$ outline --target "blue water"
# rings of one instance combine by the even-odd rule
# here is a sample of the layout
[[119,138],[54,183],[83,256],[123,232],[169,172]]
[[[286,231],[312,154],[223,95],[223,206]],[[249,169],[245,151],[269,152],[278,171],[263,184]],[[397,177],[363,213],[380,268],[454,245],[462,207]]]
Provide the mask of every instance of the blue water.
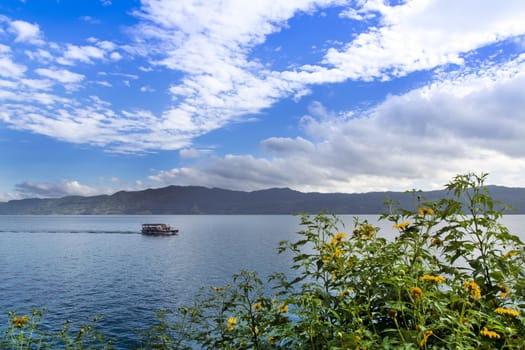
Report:
[[[154,322],[156,309],[173,308],[189,303],[200,287],[218,285],[231,281],[231,276],[244,268],[258,271],[263,277],[273,272],[284,271],[289,265],[287,256],[278,256],[276,250],[279,240],[293,239],[299,227],[299,218],[292,216],[0,216],[0,325],[5,323],[6,313],[11,310],[26,314],[33,308],[48,308],[44,319],[50,324],[62,325],[68,318],[75,323],[86,322],[95,315],[102,314],[100,325],[106,335],[118,340],[117,347],[126,349],[137,345],[135,328],[145,329]],[[180,230],[180,235],[169,237],[150,237],[139,234],[140,225],[146,222],[162,222],[172,224]]]
[[[263,278],[273,272],[288,272],[290,256],[278,255],[276,250],[279,240],[296,240],[300,218],[295,216],[245,216],[0,216],[0,326],[5,324],[6,313],[13,309],[20,313],[29,313],[32,308],[48,308],[43,320],[59,326],[69,319],[76,324],[88,321],[95,315],[103,315],[99,325],[107,336],[115,339],[117,348],[128,349],[138,345],[136,329],[145,329],[155,321],[155,311],[162,308],[174,308],[189,303],[201,287],[221,285],[230,281],[232,275],[244,268],[258,271]],[[161,222],[171,224],[180,230],[179,235],[170,237],[150,237],[139,234],[140,225],[146,222]],[[524,237],[519,231],[525,222],[525,216],[507,216],[504,222],[514,233]],[[382,221],[379,225],[387,232],[392,228],[390,223]],[[352,226],[352,216],[343,216],[348,228]],[[377,216],[366,217],[375,224]]]

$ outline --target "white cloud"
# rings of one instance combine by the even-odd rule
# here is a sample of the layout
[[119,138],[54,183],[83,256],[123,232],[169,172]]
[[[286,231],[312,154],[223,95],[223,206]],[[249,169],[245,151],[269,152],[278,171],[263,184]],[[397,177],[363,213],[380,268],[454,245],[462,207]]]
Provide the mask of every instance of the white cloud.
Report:
[[53,84],[52,80],[46,79],[20,79],[19,83],[23,88],[23,89],[28,91],[37,90],[49,90],[52,88]]
[[105,58],[105,50],[98,47],[93,46],[89,45],[84,46],[80,46],[69,44],[67,44],[67,48],[62,57],[57,58],[57,62],[64,65],[72,65],[76,62],[80,62],[92,64],[94,59],[100,60]]
[[89,38],[88,41],[94,44],[102,49],[107,52],[112,51],[116,49],[116,44],[112,42],[104,40],[99,40],[95,38]]
[[20,199],[22,198],[20,193],[19,193],[3,192],[5,193],[0,193],[0,202],[7,202],[11,200],[15,200]]
[[[10,104],[0,106],[0,112],[9,117],[11,127],[39,133],[70,142],[91,144],[120,152],[139,152],[190,147],[194,138],[234,122],[250,118],[281,100],[290,97],[297,101],[313,91],[311,85],[345,81],[349,79],[362,80],[390,79],[420,70],[431,70],[450,63],[457,63],[461,72],[466,68],[465,57],[478,48],[525,33],[525,2],[511,0],[503,2],[481,1],[446,2],[434,1],[407,1],[397,6],[389,6],[380,1],[347,2],[338,0],[253,1],[249,2],[229,1],[205,2],[191,1],[143,0],[141,9],[134,13],[140,22],[135,31],[136,45],[118,45],[111,41],[90,37],[85,45],[48,43],[45,48],[26,53],[43,66],[29,70],[49,79],[40,83],[43,91],[51,80],[65,84],[66,89],[80,87],[79,82],[87,80],[106,87],[110,82],[47,66],[50,56],[58,57],[56,62],[65,65],[104,63],[109,65],[122,58],[121,51],[133,55],[142,54],[148,60],[147,65],[142,61],[136,65],[140,71],[167,70],[166,79],[173,79],[169,89],[173,103],[156,116],[132,105],[128,111],[117,111],[111,106],[83,107],[86,101],[69,95],[34,94],[6,89],[0,91],[0,99]],[[322,60],[284,71],[272,70],[270,64],[254,57],[255,52],[269,37],[287,29],[288,21],[299,14],[311,14],[332,6],[340,6],[342,17],[363,21],[363,26],[370,25],[365,31],[350,38],[348,42],[327,50]],[[0,76],[8,80],[26,78],[27,67],[14,60],[10,48],[0,43]],[[311,140],[269,139],[261,144],[266,152],[278,152],[279,148],[297,147],[303,150],[307,142],[318,142],[310,135]],[[338,125],[313,118],[304,118],[305,130],[314,130],[317,138],[328,137]],[[38,26],[27,23],[26,29],[17,29],[16,44],[43,36]],[[109,67],[105,76],[114,75],[137,80],[138,76],[131,73],[117,73]],[[60,107],[59,113],[40,108],[42,104],[50,108]],[[475,86],[462,85],[465,94]],[[0,23],[16,23],[1,16]],[[149,91],[151,86],[142,84],[141,92]],[[392,98],[383,105],[393,104],[396,99]],[[27,106],[26,102],[35,102],[35,106]],[[314,150],[321,146],[312,143]],[[124,84],[131,85],[127,79]]]
[[179,151],[179,156],[183,159],[192,159],[201,157],[209,154],[213,151],[210,149],[202,149],[188,148],[184,148]]
[[9,54],[11,51],[10,47],[6,45],[2,44],[0,44],[0,54]]
[[360,21],[367,19],[375,18],[375,14],[371,13],[366,13],[366,11],[359,11],[354,8],[348,8],[339,13],[339,17],[343,18],[347,18],[355,20]]
[[7,45],[0,44],[0,77],[15,78],[21,77],[27,69],[27,67],[23,65],[14,62],[11,57],[11,50]]
[[10,57],[4,56],[5,57],[0,56],[0,76],[12,78],[16,78],[22,76],[24,72],[25,72],[27,68],[23,65],[18,64],[12,61]]
[[109,58],[115,61],[121,60],[123,58],[121,54],[117,52],[112,52],[109,57],[111,57]]
[[40,61],[38,62],[46,63],[50,62],[54,60],[54,56],[48,51],[43,49],[37,49],[36,51],[32,51],[26,50],[25,52],[27,56],[33,60]]
[[447,64],[463,64],[464,54],[490,44],[525,33],[525,3],[519,0],[509,1],[503,5],[489,0],[479,1],[474,0],[447,2],[432,0],[424,1],[407,1],[404,5],[391,7],[377,1],[368,1],[363,3],[360,13],[367,14],[375,13],[380,15],[381,25],[360,34],[342,49],[329,49],[321,65],[303,66],[300,72],[284,74],[289,78],[309,83],[319,83],[325,81],[343,81],[347,79],[360,79],[364,80],[385,79],[406,75],[411,72],[430,69]]
[[98,24],[102,22],[98,19],[90,16],[83,16],[79,18],[88,23],[94,24]]
[[185,76],[180,84],[172,85],[170,91],[179,103],[164,113],[165,125],[173,129],[180,127],[187,131],[191,130],[194,135],[201,135],[239,118],[245,113],[256,113],[295,91],[304,90],[299,84],[286,82],[276,74],[265,69],[262,64],[248,60],[248,54],[253,47],[264,42],[267,35],[277,32],[285,25],[287,20],[299,12],[307,12],[319,7],[332,5],[337,1],[316,1],[258,2],[220,2],[203,4],[189,1],[173,2],[154,0],[144,2],[141,11],[136,13],[144,21],[137,29],[137,35],[141,42],[152,40],[156,47],[149,47],[145,51],[152,54],[151,64],[184,72]]
[[17,20],[10,22],[10,31],[16,34],[15,42],[27,42],[32,44],[36,44],[38,45],[43,44],[43,40],[41,39],[41,35],[40,30],[38,25],[23,21]]
[[452,63],[462,65],[465,53],[501,40],[525,33],[525,3],[516,0],[503,4],[488,1],[474,1],[447,3],[435,1],[410,1],[398,6],[389,6],[377,1],[362,1],[360,8],[343,10],[341,15],[364,21],[374,18],[379,24],[358,35],[341,48],[328,49],[323,61],[302,66],[293,71],[270,71],[262,63],[248,58],[252,49],[265,41],[266,37],[285,28],[288,20],[300,12],[308,12],[342,3],[334,1],[251,2],[247,4],[230,1],[204,4],[190,1],[173,2],[158,0],[144,1],[140,12],[135,14],[143,20],[137,31],[137,36],[142,43],[151,41],[156,45],[145,50],[151,55],[151,64],[183,72],[183,79],[169,88],[176,102],[164,115],[166,127],[192,132],[195,137],[269,107],[282,98],[294,96],[296,101],[310,93],[308,85],[341,82],[349,79],[360,80],[389,79],[420,70],[428,70]]
[[91,195],[100,194],[100,188],[92,187],[91,186],[82,184],[75,180],[64,179],[55,183],[44,183],[24,182],[16,185],[16,190],[25,197],[36,197],[40,198],[59,197],[74,195],[89,196]]
[[67,179],[63,179],[51,182],[38,182],[26,181],[16,185],[15,192],[0,194],[0,202],[5,201],[30,197],[35,198],[56,198],[75,195],[82,196],[91,196],[105,194],[109,195],[121,190],[130,191],[143,190],[144,184],[140,181],[136,181],[129,183],[124,182],[117,177],[112,177],[108,178],[99,178],[97,184],[84,184],[77,180]]
[[156,90],[150,86],[142,86],[140,89],[141,92],[155,92]]
[[304,116],[301,121],[306,136],[294,138],[273,137],[260,142],[266,158],[259,158],[249,155],[228,155],[222,158],[213,158],[207,163],[199,163],[192,167],[177,168],[152,175],[149,179],[164,184],[197,184],[246,190],[286,186],[305,191],[338,192],[360,192],[420,188],[423,183],[428,190],[430,182],[440,187],[456,174],[470,172],[489,172],[494,183],[522,186],[525,173],[525,150],[522,145],[525,127],[525,57],[502,65],[495,65],[481,72],[461,75],[440,75],[434,83],[398,96],[391,96],[378,105],[366,111],[353,113],[352,118],[341,118],[345,113],[331,112],[319,103],[312,104],[309,115]]
[[44,76],[62,83],[65,84],[72,84],[81,82],[86,76],[79,74],[63,69],[56,69],[40,68],[35,70],[36,73],[42,76]]
[[108,87],[112,87],[112,84],[110,82],[106,81],[96,81],[96,83],[102,86]]

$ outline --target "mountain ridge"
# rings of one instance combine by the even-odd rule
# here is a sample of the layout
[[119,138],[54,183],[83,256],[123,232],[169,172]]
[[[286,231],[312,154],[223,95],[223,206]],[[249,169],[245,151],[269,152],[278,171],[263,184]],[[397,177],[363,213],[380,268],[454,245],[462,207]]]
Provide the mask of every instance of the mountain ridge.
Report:
[[[400,202],[401,206],[408,208],[414,205],[413,196],[408,192],[396,192],[392,191],[356,193],[336,193],[302,192],[288,188],[274,188],[252,191],[244,191],[198,186],[180,186],[172,185],[167,187],[134,191],[119,191],[109,195],[83,196],[74,195],[57,198],[30,198],[0,202],[0,215],[83,215],[140,214],[280,214],[317,213],[323,210],[336,214],[378,214],[386,212],[387,208],[384,203],[387,198]],[[491,185],[487,186],[493,198],[513,207],[514,211],[506,212],[516,214],[525,214],[525,189]],[[431,201],[447,196],[446,190],[418,191],[419,195]]]

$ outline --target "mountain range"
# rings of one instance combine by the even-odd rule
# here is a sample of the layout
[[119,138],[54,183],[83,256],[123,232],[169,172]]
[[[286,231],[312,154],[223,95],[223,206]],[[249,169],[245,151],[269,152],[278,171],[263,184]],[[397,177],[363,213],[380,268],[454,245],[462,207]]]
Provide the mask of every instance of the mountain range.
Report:
[[[284,188],[275,188],[250,192],[192,186],[168,186],[168,187],[138,191],[122,191],[109,195],[87,196],[68,196],[60,198],[36,198],[16,200],[0,203],[0,215],[52,215],[137,214],[278,214],[317,213],[323,210],[335,214],[380,214],[388,211],[385,201],[389,198],[400,203],[403,208],[414,208],[415,202],[414,194],[405,192],[376,192],[347,194],[343,193],[306,193]],[[525,188],[511,188],[499,186],[487,186],[493,198],[513,207],[508,213],[525,214]],[[430,200],[436,200],[447,196],[447,192],[443,190],[422,192],[415,194]]]

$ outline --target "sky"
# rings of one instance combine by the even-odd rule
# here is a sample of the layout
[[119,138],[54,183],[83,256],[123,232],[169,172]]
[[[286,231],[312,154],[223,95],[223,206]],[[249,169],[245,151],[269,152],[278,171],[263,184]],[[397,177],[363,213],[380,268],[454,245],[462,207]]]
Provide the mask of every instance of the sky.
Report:
[[521,0],[406,0],[205,0],[0,0],[0,201],[36,197],[88,196],[177,185],[193,185],[250,191],[283,186],[305,192],[341,192],[350,193],[441,189],[456,174],[487,172],[489,184],[525,188],[525,1]]

